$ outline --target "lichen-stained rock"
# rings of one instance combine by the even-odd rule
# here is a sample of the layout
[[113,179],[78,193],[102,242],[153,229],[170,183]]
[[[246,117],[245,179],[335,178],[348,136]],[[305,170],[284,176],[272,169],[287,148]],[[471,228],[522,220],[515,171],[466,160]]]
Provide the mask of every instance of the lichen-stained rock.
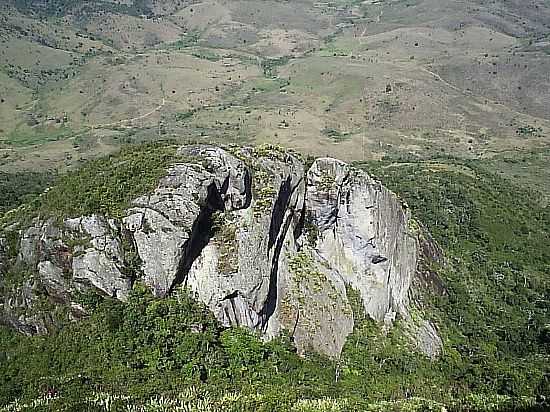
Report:
[[189,156],[193,158],[200,159],[204,168],[215,176],[214,182],[219,191],[223,195],[223,199],[225,206],[224,210],[236,210],[246,208],[250,206],[251,198],[251,173],[245,162],[227,151],[217,147],[206,145],[200,145],[196,146],[183,146],[178,151],[179,155]]
[[31,226],[23,232],[20,242],[19,248],[19,252],[17,260],[29,267],[35,268],[41,260],[48,260],[62,258],[58,253],[59,249],[66,248],[62,240],[62,233],[54,219],[43,220],[36,218],[33,222]]
[[293,155],[275,150],[241,149],[235,155],[246,164],[246,171],[241,176],[251,176],[252,185],[246,184],[243,188],[250,190],[251,196],[245,203],[239,202],[240,207],[217,214],[212,240],[193,264],[189,273],[187,284],[197,297],[208,305],[224,324],[246,326],[263,331],[266,335],[271,336],[279,332],[281,327],[275,315],[279,298],[280,279],[279,274],[281,253],[298,226],[304,202],[304,165]]
[[153,193],[141,197],[132,202],[133,207],[124,221],[125,225],[133,234],[142,264],[145,284],[151,286],[157,296],[164,296],[174,287],[187,280],[187,276],[192,264],[211,239],[211,216],[217,211],[239,209],[250,205],[250,175],[244,163],[224,150],[210,146],[200,145],[180,148],[179,154],[200,158],[200,163],[176,164],[170,168]]
[[48,327],[54,323],[48,309],[51,308],[40,308],[40,301],[38,291],[42,288],[41,284],[34,278],[29,278],[15,289],[11,289],[2,296],[1,305],[2,311],[0,319],[2,323],[7,325],[24,334],[28,335],[43,334],[48,333]]
[[[411,304],[421,303],[421,294],[410,290],[439,284],[436,273],[415,277],[417,266],[426,266],[438,254],[427,233],[411,231],[407,208],[395,195],[365,173],[335,159],[317,159],[307,172],[299,155],[270,145],[253,148],[222,148],[206,145],[189,145],[177,149],[182,161],[170,165],[154,190],[133,200],[122,218],[113,219],[102,215],[83,216],[62,221],[36,218],[21,232],[16,262],[6,260],[6,241],[0,240],[0,268],[7,265],[12,284],[2,298],[1,320],[25,333],[45,333],[54,320],[39,307],[45,295],[50,303],[67,305],[76,318],[83,310],[74,299],[77,294],[91,290],[122,300],[127,299],[136,278],[148,285],[156,296],[163,297],[181,286],[207,305],[224,326],[248,326],[270,339],[284,330],[291,332],[300,354],[312,350],[337,358],[354,326],[354,317],[346,292],[350,287],[360,294],[366,314],[390,328],[397,315],[405,321],[405,329],[420,350],[433,357],[440,353],[441,343],[436,326],[411,310]],[[0,270],[0,286],[5,287],[7,278]],[[20,280],[15,269],[23,271]]]
[[109,221],[103,216],[94,215],[65,221],[65,226],[72,231],[73,236],[78,243],[72,249],[72,279],[74,283],[85,285],[92,285],[107,295],[122,300],[126,299],[132,287],[132,280],[123,273],[124,262],[124,253],[119,231],[114,221]]
[[42,284],[47,290],[49,295],[57,297],[60,300],[68,300],[67,295],[70,293],[71,287],[67,278],[62,269],[55,265],[50,261],[43,261],[38,263],[37,270]]
[[434,359],[440,356],[443,346],[442,340],[438,333],[435,325],[431,321],[423,319],[418,319],[416,320],[408,318],[406,326],[407,333],[416,346],[416,348],[419,352],[423,353],[432,359]]
[[308,172],[306,205],[308,225],[317,231],[313,246],[324,260],[341,275],[344,281],[360,292],[365,308],[366,313],[376,320],[391,323],[397,314],[405,314],[407,309],[409,287],[416,270],[417,258],[417,240],[408,233],[408,213],[396,196],[364,172],[352,168],[348,165],[335,159],[316,159]]
[[109,296],[122,300],[126,299],[132,286],[132,281],[124,272],[125,263],[120,233],[114,221],[109,222],[104,216],[94,215],[59,222],[53,219],[43,220],[35,219],[30,227],[24,230],[20,240],[17,261],[12,267],[10,275],[19,279],[17,285],[7,285],[3,302],[3,313],[1,317],[5,322],[26,333],[45,333],[50,325],[56,323],[52,316],[42,316],[44,311],[41,305],[66,304],[76,317],[82,310],[75,301],[75,292],[85,292],[91,288]]
[[292,332],[298,350],[301,354],[311,350],[331,356],[339,356],[347,337],[353,330],[354,322],[352,309],[348,301],[345,283],[336,271],[326,267],[311,248],[305,247],[300,252],[288,257],[286,264],[288,265],[288,275],[284,279],[282,287],[282,298],[279,305],[278,316],[285,328]]

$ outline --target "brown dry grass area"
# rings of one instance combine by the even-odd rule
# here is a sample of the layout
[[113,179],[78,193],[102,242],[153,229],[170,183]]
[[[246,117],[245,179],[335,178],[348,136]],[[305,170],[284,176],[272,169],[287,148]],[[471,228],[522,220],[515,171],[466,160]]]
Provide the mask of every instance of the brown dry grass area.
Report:
[[[543,46],[550,32],[550,6],[539,0],[534,1],[537,11],[517,1],[487,3],[482,1],[460,2],[428,0],[364,3],[341,0],[334,5],[305,1],[211,0],[199,3],[188,1],[151,1],[152,19],[99,11],[83,15],[80,9],[56,20],[42,20],[14,11],[2,14],[0,55],[25,70],[71,69],[68,78],[29,84],[1,69],[0,76],[0,97],[9,96],[0,107],[0,143],[10,154],[2,160],[4,167],[61,167],[113,150],[122,143],[164,138],[243,142],[275,142],[317,155],[330,155],[349,160],[378,159],[385,155],[485,157],[508,151],[536,149],[550,144],[550,58]],[[59,129],[55,121],[65,116],[67,133],[58,142],[40,142],[40,132]],[[289,61],[264,75],[260,63],[276,57],[286,57]],[[38,125],[28,126],[28,118],[35,115]],[[13,142],[31,142],[25,147],[13,147]]]

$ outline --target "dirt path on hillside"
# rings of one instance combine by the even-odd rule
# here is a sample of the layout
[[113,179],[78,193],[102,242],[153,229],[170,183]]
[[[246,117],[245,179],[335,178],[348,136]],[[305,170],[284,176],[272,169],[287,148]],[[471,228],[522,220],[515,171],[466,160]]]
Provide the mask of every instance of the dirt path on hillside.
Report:
[[93,125],[91,127],[92,130],[98,128],[103,128],[115,126],[120,125],[127,123],[131,123],[135,121],[141,120],[157,112],[162,109],[165,105],[166,104],[166,100],[163,96],[162,102],[157,107],[150,111],[142,115],[133,118],[125,119],[110,123]]

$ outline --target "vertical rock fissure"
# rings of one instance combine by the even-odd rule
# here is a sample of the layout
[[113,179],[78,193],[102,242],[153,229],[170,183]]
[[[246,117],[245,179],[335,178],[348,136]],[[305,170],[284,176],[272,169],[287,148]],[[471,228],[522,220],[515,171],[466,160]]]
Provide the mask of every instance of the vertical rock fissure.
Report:
[[292,211],[284,225],[283,230],[276,243],[271,263],[271,268],[268,291],[266,301],[259,315],[262,322],[262,329],[265,329],[270,318],[275,312],[277,304],[278,294],[278,280],[279,260],[286,233],[291,224],[294,214]]
[[248,168],[245,169],[244,178],[245,200],[245,201],[241,208],[243,209],[247,209],[250,207],[252,200],[252,176]]
[[[286,180],[282,182],[280,188],[277,199],[274,205],[272,215],[269,234],[269,248],[274,247],[271,263],[271,267],[268,291],[265,303],[259,314],[262,322],[261,328],[265,329],[269,320],[276,310],[278,295],[278,275],[280,254],[289,228],[295,216],[294,210],[289,208],[292,196],[303,180],[301,178],[294,187],[290,175]],[[285,222],[285,216],[287,209],[289,213]]]
[[291,178],[289,175],[281,184],[278,195],[273,207],[271,217],[269,232],[268,250],[271,249],[277,240],[284,220],[285,212],[288,207],[292,193]]
[[194,261],[199,257],[203,249],[209,242],[213,234],[213,221],[212,216],[217,211],[222,211],[225,209],[224,198],[213,181],[207,188],[207,195],[199,214],[193,223],[191,233],[188,239],[183,246],[183,255],[179,262],[176,274],[168,293],[172,293],[177,286],[186,282],[188,274]]

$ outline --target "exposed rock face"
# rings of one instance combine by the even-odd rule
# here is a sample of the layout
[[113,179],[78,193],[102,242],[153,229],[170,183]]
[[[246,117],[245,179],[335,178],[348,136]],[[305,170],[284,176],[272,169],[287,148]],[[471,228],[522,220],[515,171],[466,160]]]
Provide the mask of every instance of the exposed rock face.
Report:
[[153,193],[136,199],[128,217],[124,219],[124,224],[133,234],[141,260],[145,283],[149,285],[158,296],[164,296],[174,287],[186,279],[191,266],[210,239],[212,230],[211,225],[211,216],[218,211],[231,211],[250,206],[251,197],[251,181],[249,172],[243,162],[221,149],[207,146],[200,147],[185,147],[180,149],[180,153],[203,158],[204,164],[177,164],[170,168],[167,175]]
[[417,240],[408,233],[408,214],[395,195],[365,173],[351,168],[343,162],[333,159],[318,159],[308,171],[307,180],[307,199],[306,210],[312,225],[319,232],[314,244],[319,256],[323,259],[342,276],[343,280],[361,293],[366,313],[376,320],[390,322],[394,319],[396,314],[406,313],[409,286],[416,270]]
[[[78,217],[60,222],[36,219],[31,226],[21,231],[18,257],[11,267],[23,268],[33,275],[4,297],[3,321],[26,333],[45,333],[50,320],[35,314],[37,289],[53,302],[67,304],[75,316],[82,316],[82,309],[76,302],[77,294],[92,290],[122,300],[126,299],[137,277],[160,298],[178,287],[184,286],[198,299],[206,304],[223,324],[244,326],[257,330],[269,338],[285,329],[292,334],[300,352],[311,349],[337,357],[355,324],[346,292],[348,286],[360,292],[366,313],[389,327],[397,315],[409,320],[410,290],[419,255],[418,239],[410,233],[408,212],[395,195],[365,173],[334,159],[317,159],[307,172],[303,162],[293,154],[273,148],[242,148],[228,151],[215,147],[198,145],[179,148],[180,153],[198,161],[173,164],[154,191],[134,200],[121,220],[98,215]],[[423,320],[415,329],[419,349],[431,355],[438,353],[441,343],[432,324]],[[5,242],[0,241],[0,269],[5,261]]]

